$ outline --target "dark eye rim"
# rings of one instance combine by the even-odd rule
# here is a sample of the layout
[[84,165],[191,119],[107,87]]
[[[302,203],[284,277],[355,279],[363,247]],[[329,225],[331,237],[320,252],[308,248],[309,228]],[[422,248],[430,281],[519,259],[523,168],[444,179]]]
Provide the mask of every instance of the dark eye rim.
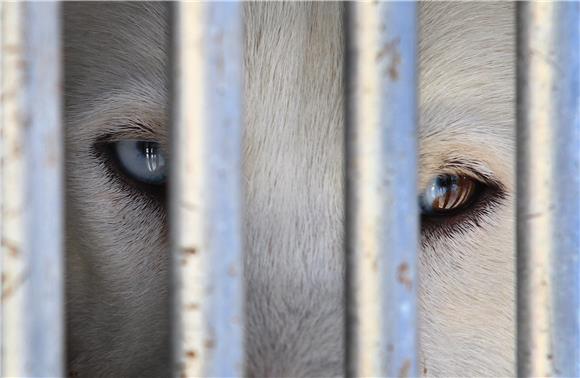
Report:
[[[157,202],[165,203],[167,192],[167,181],[158,184],[154,183],[147,183],[137,180],[128,173],[120,161],[115,150],[115,143],[119,141],[112,138],[110,136],[106,136],[93,143],[93,151],[96,157],[103,165],[109,178],[116,180],[126,191],[130,191],[132,194],[143,195]],[[150,142],[156,142],[151,139]]]
[[475,186],[473,191],[467,201],[457,207],[451,209],[441,210],[434,210],[430,212],[426,211],[420,205],[421,216],[437,219],[438,218],[446,218],[458,215],[463,212],[475,203],[484,190],[488,189],[489,184],[485,183],[478,179],[466,174],[460,173],[444,173],[436,176],[437,177],[454,176],[458,176],[472,180]]
[[[432,238],[449,238],[458,233],[468,232],[475,227],[482,227],[482,218],[488,215],[504,202],[507,197],[507,191],[501,183],[488,177],[485,177],[474,172],[470,174],[447,172],[442,172],[438,175],[461,174],[474,180],[476,187],[471,200],[456,209],[444,212],[436,212],[426,213],[422,211],[420,217],[422,240],[424,247]],[[106,136],[96,141],[93,145],[93,152],[95,156],[102,164],[109,178],[115,180],[124,190],[137,195],[145,196],[158,203],[165,204],[167,192],[167,182],[159,184],[141,182],[133,178],[123,167],[115,151],[115,144],[118,140],[110,136]],[[149,142],[158,142],[153,140]]]
[[490,214],[504,202],[507,197],[507,192],[503,185],[497,181],[488,178],[484,178],[475,173],[465,175],[476,181],[476,189],[469,203],[448,212],[432,213],[426,213],[422,212],[420,217],[422,238],[423,246],[433,239],[450,238],[458,234],[465,233],[484,226],[483,218]]

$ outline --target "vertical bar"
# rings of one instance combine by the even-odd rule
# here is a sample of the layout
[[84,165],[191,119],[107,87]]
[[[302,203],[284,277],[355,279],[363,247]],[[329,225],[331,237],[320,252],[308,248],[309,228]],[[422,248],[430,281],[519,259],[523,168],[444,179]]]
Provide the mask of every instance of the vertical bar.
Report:
[[579,90],[580,2],[524,2],[518,4],[518,100],[517,204],[518,345],[518,375],[523,377],[534,376],[580,377],[580,117],[579,113],[580,103]]
[[[0,68],[1,73],[0,90],[0,111],[1,121],[0,144],[2,185],[0,198],[1,214],[1,253],[2,269],[1,273],[2,295],[0,299],[0,306],[2,329],[0,364],[2,368],[0,375],[5,376],[11,373],[19,372],[22,343],[21,333],[23,329],[20,323],[22,308],[22,290],[14,290],[21,280],[22,272],[24,268],[22,258],[14,252],[21,250],[22,238],[22,220],[23,188],[22,176],[24,163],[22,147],[22,139],[19,96],[23,83],[23,70],[20,63],[22,42],[21,19],[22,5],[14,3],[0,2],[2,17],[0,26],[2,37],[1,41]],[[12,331],[6,329],[9,324]]]
[[60,5],[56,2],[4,2],[2,14],[2,129],[2,274],[2,374],[9,376],[62,376],[64,360],[63,345],[64,335],[63,224],[63,135],[61,105],[61,82]]
[[174,121],[173,140],[176,162],[172,178],[172,205],[173,255],[175,259],[175,341],[176,375],[230,377],[243,375],[243,286],[241,220],[241,203],[242,71],[242,34],[241,5],[237,2],[176,2],[175,27]]
[[4,123],[4,105],[5,99],[4,74],[5,61],[4,44],[4,31],[7,19],[5,15],[5,2],[0,1],[0,376],[4,376],[4,344],[3,321],[4,313],[3,309],[4,285],[5,278],[3,259],[4,261],[4,249],[1,242],[4,238],[4,189],[5,175],[4,170],[6,160],[5,147],[6,149]]
[[418,231],[416,125],[417,89],[416,74],[417,15],[415,2],[358,2],[348,4],[346,17],[347,33],[347,126],[346,130],[347,180],[347,375],[352,376],[418,376],[416,278]]

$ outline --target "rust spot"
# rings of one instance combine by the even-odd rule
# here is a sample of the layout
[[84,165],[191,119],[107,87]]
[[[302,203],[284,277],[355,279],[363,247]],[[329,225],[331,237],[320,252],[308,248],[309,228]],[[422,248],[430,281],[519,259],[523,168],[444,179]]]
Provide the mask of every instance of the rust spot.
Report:
[[388,352],[392,352],[394,351],[394,347],[393,345],[389,343],[387,347]]
[[400,38],[397,37],[393,40],[385,44],[378,52],[375,58],[377,62],[388,59],[387,67],[385,73],[387,73],[392,80],[397,80],[399,77],[399,66],[401,62],[401,55],[399,51]]
[[423,367],[423,375],[425,375],[426,376],[428,371],[426,367]]
[[394,56],[388,69],[389,77],[394,81],[398,80],[399,76],[399,74],[398,67],[401,62],[401,59],[399,54],[398,54]]
[[23,151],[22,146],[20,143],[14,143],[12,146],[11,155],[12,153],[11,158],[19,158],[23,155]]
[[71,377],[79,377],[79,372],[75,370],[70,370],[68,376]]
[[197,207],[195,203],[188,202],[186,201],[182,201],[180,204],[182,207],[189,211],[193,211],[192,212],[197,210]]
[[393,48],[393,46],[392,42],[388,42],[390,43],[385,44],[378,52],[375,59],[376,61],[377,62],[378,62],[384,58]]
[[196,358],[196,354],[195,351],[191,350],[187,351],[186,354],[187,358],[194,359]]
[[535,213],[525,214],[523,217],[524,219],[529,220],[536,218],[541,217],[546,213],[543,212],[539,212]]
[[407,359],[403,364],[403,365],[400,370],[399,375],[400,378],[408,377],[411,367],[411,361]]
[[408,290],[412,290],[412,281],[410,277],[409,276],[409,265],[405,262],[404,262],[398,266],[398,281],[405,286]]
[[194,247],[186,247],[188,248],[183,248],[183,254],[189,255],[193,255],[197,254],[197,249]]
[[20,253],[19,254],[20,251],[18,247],[15,243],[13,243],[6,239],[2,239],[2,240],[1,244],[7,249],[10,256],[16,258],[18,257]]
[[547,357],[550,361],[551,360],[553,359],[553,355],[552,354],[548,354]]
[[18,45],[12,44],[5,44],[3,48],[4,52],[8,54],[16,54],[20,55],[21,49]]
[[207,339],[204,344],[206,348],[210,349],[214,348],[215,344],[214,340],[210,339]]
[[176,371],[178,371],[180,376],[180,378],[187,378],[186,369],[186,368],[185,364],[181,363],[176,365]]
[[[0,297],[1,300],[5,300],[12,296],[15,291],[23,284],[26,278],[24,275],[22,275],[18,277],[15,277],[12,281],[11,285],[7,285],[3,282],[3,290]],[[8,279],[5,280],[8,281]]]
[[230,277],[234,277],[237,276],[237,270],[235,266],[233,265],[232,265],[228,267],[228,271],[227,272]]
[[199,304],[195,303],[190,303],[186,305],[186,309],[191,311],[199,309]]

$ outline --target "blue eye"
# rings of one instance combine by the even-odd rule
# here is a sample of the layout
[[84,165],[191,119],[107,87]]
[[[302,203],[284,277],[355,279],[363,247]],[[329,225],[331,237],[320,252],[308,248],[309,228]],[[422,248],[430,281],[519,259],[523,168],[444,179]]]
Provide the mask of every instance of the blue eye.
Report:
[[167,175],[167,169],[166,160],[159,144],[155,142],[131,140],[115,142],[113,149],[120,166],[126,174],[136,181],[151,185],[161,185],[165,183]]
[[452,174],[438,176],[429,183],[424,191],[420,196],[420,203],[423,214],[430,215],[446,215],[465,208],[471,204],[476,197],[480,185],[478,181],[470,177],[462,175],[453,175]]

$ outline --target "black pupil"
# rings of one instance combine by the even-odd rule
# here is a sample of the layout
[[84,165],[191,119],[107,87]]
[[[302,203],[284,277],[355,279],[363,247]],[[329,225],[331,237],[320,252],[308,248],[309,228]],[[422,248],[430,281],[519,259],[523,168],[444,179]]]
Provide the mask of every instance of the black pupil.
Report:
[[459,187],[458,183],[459,179],[459,176],[453,175],[444,175],[446,176],[441,176],[437,177],[437,185],[446,190],[444,191],[446,192],[450,192],[448,191],[454,192],[458,191]]

